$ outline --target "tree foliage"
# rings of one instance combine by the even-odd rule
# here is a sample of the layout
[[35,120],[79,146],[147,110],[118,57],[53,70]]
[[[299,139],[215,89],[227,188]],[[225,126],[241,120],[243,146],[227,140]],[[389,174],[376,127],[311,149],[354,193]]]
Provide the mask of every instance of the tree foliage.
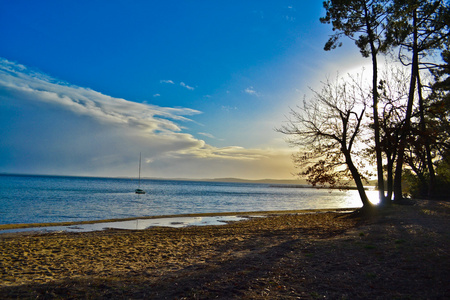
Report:
[[326,11],[326,16],[319,19],[322,23],[331,24],[335,32],[329,39],[325,45],[324,49],[328,51],[336,48],[342,46],[341,37],[345,36],[353,40],[360,50],[363,57],[369,57],[374,54],[375,56],[380,52],[386,52],[388,44],[384,40],[385,29],[383,25],[387,16],[386,7],[389,0],[354,1],[342,0],[324,1],[324,7]]

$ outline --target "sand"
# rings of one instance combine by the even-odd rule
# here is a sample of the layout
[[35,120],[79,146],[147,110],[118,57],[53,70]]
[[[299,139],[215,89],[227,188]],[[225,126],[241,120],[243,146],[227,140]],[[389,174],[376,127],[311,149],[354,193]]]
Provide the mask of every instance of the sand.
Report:
[[115,230],[81,233],[23,234],[0,234],[0,297],[7,299],[27,298],[40,299],[213,299],[316,299],[320,298],[343,299],[384,299],[389,298],[408,299],[444,299],[450,295],[449,217],[450,207],[447,202],[419,202],[413,206],[395,206],[365,222],[341,213],[286,214],[255,218],[226,225],[177,228],[156,227],[141,231]]

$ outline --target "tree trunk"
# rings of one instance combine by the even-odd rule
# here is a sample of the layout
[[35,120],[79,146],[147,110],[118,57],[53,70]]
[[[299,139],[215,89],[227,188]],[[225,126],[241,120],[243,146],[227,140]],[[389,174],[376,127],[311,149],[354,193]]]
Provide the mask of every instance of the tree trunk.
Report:
[[417,26],[416,24],[417,20],[416,13],[416,9],[413,12],[413,47],[412,51],[413,55],[413,61],[411,67],[412,67],[411,74],[410,86],[408,98],[407,108],[404,125],[401,133],[398,154],[397,163],[395,172],[394,185],[394,201],[400,201],[403,199],[402,190],[402,176],[404,160],[404,152],[408,136],[410,133],[410,126],[415,90],[415,85],[418,72],[418,62],[417,31]]
[[393,191],[393,172],[394,162],[393,158],[389,156],[388,158],[387,165],[387,192],[386,201],[392,201]]
[[[421,185],[420,188],[420,197],[424,197],[427,196],[429,188],[427,178],[426,180],[425,173],[424,174],[426,167],[423,167],[424,171],[419,170],[421,169],[415,165],[411,162],[408,162],[408,164],[412,169],[419,179]],[[422,159],[425,160],[425,159],[426,158]]]
[[[429,136],[427,132],[425,117],[424,106],[422,94],[422,87],[420,79],[420,75],[418,72],[417,77],[417,85],[419,100],[420,125],[421,135],[424,142],[426,157],[426,162],[429,174],[428,193],[428,197],[433,198],[436,181],[436,177],[432,160],[430,145],[430,140]],[[417,68],[418,70],[418,65]]]
[[377,182],[379,194],[380,203],[383,205],[388,204],[385,197],[384,192],[385,191],[383,173],[383,169],[382,152],[380,140],[380,129],[378,111],[378,102],[377,79],[378,75],[376,55],[372,55],[373,69],[373,104],[374,126],[375,148],[376,153],[377,171],[377,178],[378,178]]
[[375,142],[375,146],[377,169],[377,182],[379,194],[380,203],[384,205],[386,201],[384,193],[383,164],[382,157],[382,152],[380,140],[380,129],[378,111],[378,89],[377,91],[378,83],[377,50],[374,43],[375,41],[375,37],[368,17],[369,15],[367,4],[363,1],[364,7],[365,19],[371,52],[372,65],[373,69],[372,93],[373,101],[374,132]]
[[351,154],[350,153],[347,149],[343,148],[344,155],[346,160],[346,163],[351,173],[357,188],[361,200],[363,204],[363,209],[368,209],[373,208],[374,205],[370,202],[366,194],[362,180],[360,175],[358,171],[351,158]]

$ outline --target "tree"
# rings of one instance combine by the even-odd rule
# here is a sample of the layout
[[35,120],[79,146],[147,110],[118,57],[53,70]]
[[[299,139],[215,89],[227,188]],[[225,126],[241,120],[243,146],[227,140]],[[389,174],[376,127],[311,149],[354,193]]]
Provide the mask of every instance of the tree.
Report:
[[[391,195],[389,190],[392,184],[388,182],[388,194],[385,198],[384,191],[383,167],[387,167],[389,180],[390,164],[396,159],[395,175],[393,187],[396,201],[403,198],[402,184],[403,165],[407,163],[423,174],[428,173],[427,177],[430,195],[432,195],[436,181],[434,160],[436,156],[433,150],[433,137],[435,133],[427,112],[427,86],[423,83],[421,70],[429,70],[440,66],[436,63],[434,54],[440,52],[445,45],[449,45],[450,8],[447,0],[329,0],[323,3],[326,10],[326,16],[320,19],[322,23],[332,24],[334,33],[325,45],[325,50],[331,50],[341,45],[340,39],[343,35],[353,40],[364,57],[370,57],[372,61],[372,93],[373,127],[379,192],[382,203],[390,203]],[[393,113],[395,108],[379,107],[380,97],[378,87],[383,83],[379,82],[378,65],[378,55],[386,53],[396,47],[399,51],[398,60],[411,68],[408,99],[404,112],[403,122],[391,122],[385,118]],[[391,127],[395,123],[400,125],[399,130],[398,148],[387,153],[382,141],[382,134],[392,135],[393,130],[382,133],[381,125]],[[387,161],[387,166],[383,166],[383,152]],[[409,147],[409,142],[413,142],[413,147]],[[412,125],[413,118],[418,122]]]
[[432,72],[435,76],[435,81],[432,87],[432,92],[427,99],[426,106],[427,119],[429,119],[430,127],[434,128],[433,141],[433,151],[436,158],[436,175],[437,185],[434,197],[447,198],[450,191],[450,49],[450,44],[447,42],[447,48],[441,54],[443,62]]
[[362,145],[358,144],[362,128],[362,123],[366,108],[367,95],[361,87],[353,79],[352,83],[337,79],[335,83],[325,82],[320,92],[313,91],[314,98],[310,101],[304,101],[303,106],[297,106],[297,110],[292,109],[287,124],[277,130],[291,137],[288,141],[291,145],[300,147],[300,153],[294,156],[295,165],[303,170],[298,175],[306,175],[309,182],[315,185],[330,185],[335,186],[348,179],[352,179],[356,185],[363,205],[363,209],[369,209],[373,207],[372,203],[368,200],[363,184],[363,174],[358,168],[356,152],[362,151]]
[[384,193],[383,164],[380,137],[380,129],[378,111],[378,66],[377,55],[382,52],[386,51],[387,45],[383,39],[387,14],[386,7],[389,0],[329,0],[324,2],[324,7],[326,10],[326,16],[320,19],[321,23],[332,24],[333,30],[338,32],[331,36],[325,46],[325,50],[330,50],[342,45],[338,39],[343,35],[352,39],[359,48],[363,57],[370,57],[372,61],[372,102],[373,114],[375,147],[377,170],[379,197],[382,204],[388,203],[385,198]]
[[411,122],[413,115],[413,107],[415,98],[417,97],[419,125],[416,129],[415,149],[417,153],[409,158],[409,163],[412,164],[411,157],[420,158],[419,162],[426,166],[429,177],[429,195],[432,195],[436,181],[431,146],[432,142],[430,138],[425,110],[424,84],[421,79],[420,69],[431,69],[437,66],[434,62],[425,60],[435,51],[441,51],[442,47],[448,42],[449,34],[449,19],[450,12],[448,2],[437,0],[394,0],[389,16],[386,34],[386,40],[388,44],[399,47],[399,59],[403,64],[411,67],[410,89],[406,114],[399,145],[399,153],[395,175],[395,199],[402,200],[402,178],[405,149],[411,137],[413,128]]
[[435,81],[432,87],[432,92],[428,98],[427,109],[428,118],[433,121],[432,125],[435,129],[436,135],[437,133],[435,147],[440,157],[444,157],[444,154],[450,152],[450,49],[446,49],[442,53],[443,64],[442,64],[433,72],[435,76]]
[[398,156],[400,138],[406,110],[406,105],[408,98],[408,85],[409,77],[402,68],[397,68],[392,65],[387,65],[387,67],[381,76],[382,78],[378,86],[381,110],[380,117],[380,130],[381,148],[384,154],[386,161],[385,169],[386,175],[386,200],[391,201],[393,197],[394,179],[394,165]]

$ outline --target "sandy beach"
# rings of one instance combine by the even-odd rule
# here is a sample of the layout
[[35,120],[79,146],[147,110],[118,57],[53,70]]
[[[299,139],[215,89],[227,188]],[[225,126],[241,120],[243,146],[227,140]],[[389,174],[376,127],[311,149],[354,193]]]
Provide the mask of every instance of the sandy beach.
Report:
[[449,203],[422,201],[411,205],[395,206],[367,221],[362,221],[342,213],[280,214],[246,220],[219,226],[200,226],[181,228],[156,227],[140,231],[110,230],[84,233],[18,234],[0,234],[0,296],[5,299],[211,299],[388,299],[449,299],[450,262]]

